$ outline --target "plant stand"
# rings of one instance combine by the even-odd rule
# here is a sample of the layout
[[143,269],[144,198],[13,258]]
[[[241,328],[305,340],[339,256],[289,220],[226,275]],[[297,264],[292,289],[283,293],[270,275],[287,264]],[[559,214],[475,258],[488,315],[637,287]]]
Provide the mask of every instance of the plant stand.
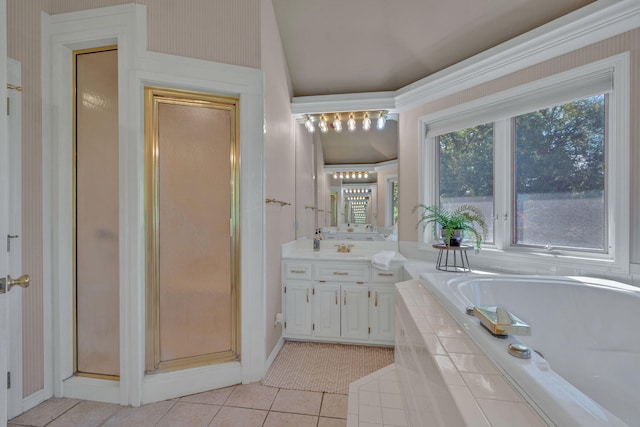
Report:
[[[434,244],[432,247],[439,250],[439,251],[436,263],[436,269],[438,270],[450,272],[470,272],[471,270],[467,254],[468,249],[469,250],[474,248],[470,245],[450,246],[442,244]],[[452,256],[450,256],[450,252],[452,252]]]

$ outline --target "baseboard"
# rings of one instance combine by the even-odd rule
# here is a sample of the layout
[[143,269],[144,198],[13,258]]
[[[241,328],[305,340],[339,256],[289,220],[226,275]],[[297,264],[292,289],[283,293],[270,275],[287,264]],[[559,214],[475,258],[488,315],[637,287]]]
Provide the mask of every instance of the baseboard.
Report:
[[283,346],[285,341],[283,337],[281,336],[274,347],[270,354],[265,363],[265,369],[264,371],[266,375],[266,373],[270,367]]
[[[22,411],[23,413],[35,407],[49,398],[45,394],[44,389],[42,389],[24,398],[22,402]],[[48,396],[51,397],[53,396]]]

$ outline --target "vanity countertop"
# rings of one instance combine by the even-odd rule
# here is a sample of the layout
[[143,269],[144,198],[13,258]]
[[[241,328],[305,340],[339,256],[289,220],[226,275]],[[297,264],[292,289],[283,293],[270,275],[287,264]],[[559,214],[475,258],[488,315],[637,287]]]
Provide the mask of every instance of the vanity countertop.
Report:
[[[403,263],[408,260],[399,252],[397,242],[383,241],[320,240],[320,251],[313,251],[313,240],[309,239],[299,239],[282,245],[282,259],[294,259],[313,260],[320,261],[324,260],[331,261],[365,261],[370,262],[372,257],[376,254],[382,251],[396,251],[391,263]],[[337,252],[337,244],[351,245],[351,252],[345,253]]]

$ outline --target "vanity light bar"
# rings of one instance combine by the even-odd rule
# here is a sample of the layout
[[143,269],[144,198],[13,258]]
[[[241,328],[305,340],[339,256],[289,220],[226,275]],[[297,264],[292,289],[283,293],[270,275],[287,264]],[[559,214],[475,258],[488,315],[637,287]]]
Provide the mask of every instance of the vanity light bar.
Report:
[[335,171],[333,174],[333,178],[336,179],[367,179],[369,175],[369,171]]
[[[369,112],[368,111],[350,112],[344,112],[341,114],[346,114],[348,118],[347,123],[347,129],[351,132],[355,131],[357,127],[357,120],[362,120],[362,131],[370,131],[372,124],[372,117],[376,118],[376,128],[381,131],[385,128],[388,112],[385,110]],[[326,112],[317,115],[305,114],[304,119],[305,127],[309,133],[315,133],[315,122],[322,133],[327,133],[330,128],[339,134],[342,130],[342,121],[339,112]],[[329,121],[328,117],[334,119]]]

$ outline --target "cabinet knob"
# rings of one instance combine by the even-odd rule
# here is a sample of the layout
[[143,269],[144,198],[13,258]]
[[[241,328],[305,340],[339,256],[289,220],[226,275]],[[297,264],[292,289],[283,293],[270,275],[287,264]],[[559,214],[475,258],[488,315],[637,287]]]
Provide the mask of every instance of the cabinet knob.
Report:
[[347,292],[345,289],[344,294],[344,305],[346,305],[347,301]]
[[374,302],[374,306],[377,307],[378,305],[378,293],[376,290],[375,295]]
[[338,291],[336,288],[335,293],[335,304],[337,305],[339,304],[338,299]]

